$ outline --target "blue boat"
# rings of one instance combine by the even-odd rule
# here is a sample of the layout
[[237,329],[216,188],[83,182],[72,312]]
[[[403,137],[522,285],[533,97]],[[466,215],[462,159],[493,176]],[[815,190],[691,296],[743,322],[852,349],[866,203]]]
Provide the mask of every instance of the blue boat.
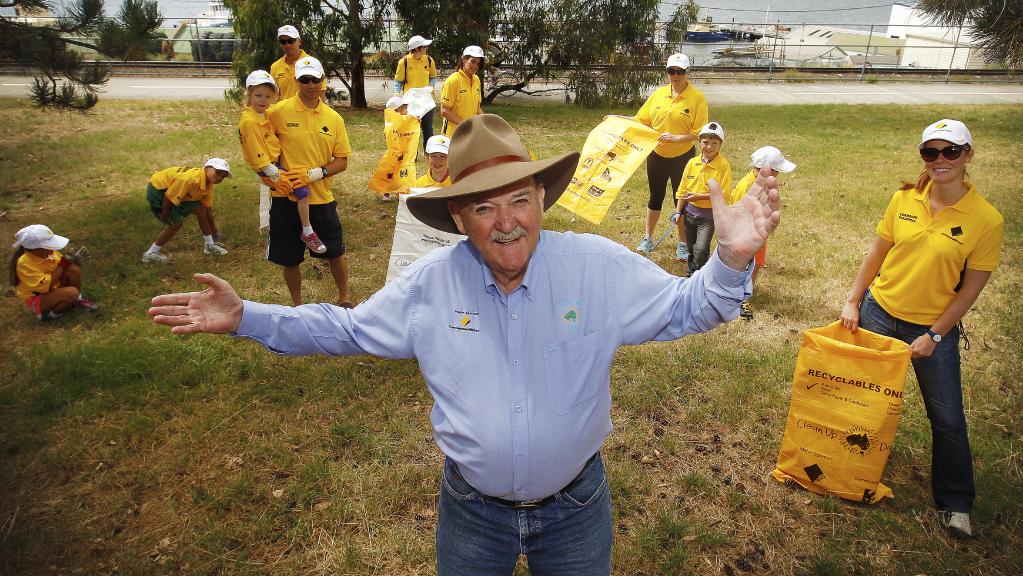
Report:
[[685,40],[690,42],[699,43],[708,43],[729,41],[732,38],[728,32],[717,29],[712,29],[707,22],[699,22],[689,26],[685,34]]

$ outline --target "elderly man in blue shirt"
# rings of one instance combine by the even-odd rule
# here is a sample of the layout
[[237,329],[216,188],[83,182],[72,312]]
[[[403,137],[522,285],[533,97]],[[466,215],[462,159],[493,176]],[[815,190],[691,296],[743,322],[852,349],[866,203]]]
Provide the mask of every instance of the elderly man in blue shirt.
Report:
[[352,310],[326,304],[289,307],[242,301],[227,282],[210,274],[196,274],[205,291],[157,296],[149,312],[157,323],[171,326],[174,333],[228,333],[257,340],[271,351],[289,355],[360,355],[417,359],[434,401],[431,418],[435,441],[446,457],[441,485],[436,540],[439,575],[511,575],[520,554],[526,556],[532,575],[589,576],[610,573],[612,530],[609,491],[599,450],[610,431],[610,366],[617,347],[704,332],[737,317],[751,290],[752,257],[780,221],[779,198],[773,178],[765,173],[738,204],[727,207],[717,183],[710,186],[719,247],[707,265],[688,279],[672,276],[647,259],[601,236],[541,231],[542,213],[559,198],[573,175],[578,152],[533,162],[516,132],[499,116],[482,114],[460,124],[449,151],[453,185],[407,200],[411,212],[432,228],[468,235],[468,240],[451,247],[437,249],[410,265],[401,277]]

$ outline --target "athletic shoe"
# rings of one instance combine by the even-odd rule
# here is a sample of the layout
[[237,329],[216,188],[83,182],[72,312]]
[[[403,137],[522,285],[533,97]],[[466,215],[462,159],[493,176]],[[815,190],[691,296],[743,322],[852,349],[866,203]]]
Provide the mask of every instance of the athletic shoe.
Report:
[[654,248],[654,246],[649,236],[645,236],[638,245],[636,249],[637,252],[645,254],[649,254]]
[[37,319],[41,321],[50,321],[58,318],[62,315],[58,313],[57,314],[54,310],[50,310],[40,315],[37,315]]
[[214,243],[214,244],[205,245],[203,251],[204,254],[218,256],[223,256],[228,254],[228,250],[226,248],[219,244]]
[[327,248],[320,240],[315,232],[308,235],[300,234],[301,239],[309,249],[312,252],[319,254],[326,252]]
[[142,259],[143,263],[157,262],[162,263],[168,263],[171,259],[169,253],[157,252],[148,252],[148,251],[143,254]]
[[689,252],[686,243],[680,241],[677,245],[676,253],[676,257],[679,262],[684,262],[688,261],[689,256]]
[[389,193],[385,193],[379,198],[383,202],[389,202],[393,201],[397,199],[397,194],[393,195]]
[[98,311],[99,307],[95,302],[88,298],[80,297],[75,303],[75,307],[82,310],[89,312],[93,312]]
[[750,321],[753,317],[753,313],[748,303],[744,302],[741,305],[740,318],[745,319],[743,320]]
[[949,533],[955,537],[961,539],[968,539],[973,537],[970,514],[965,512],[943,512],[944,518],[945,526]]
[[224,238],[222,234],[218,231],[212,235],[212,238],[215,243],[221,243]]

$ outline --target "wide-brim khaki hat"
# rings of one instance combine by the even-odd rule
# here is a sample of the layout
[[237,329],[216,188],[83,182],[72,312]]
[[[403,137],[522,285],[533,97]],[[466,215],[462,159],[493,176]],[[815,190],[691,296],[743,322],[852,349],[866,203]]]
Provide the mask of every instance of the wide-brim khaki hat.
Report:
[[495,190],[532,176],[545,187],[544,211],[548,210],[559,198],[571,180],[579,158],[579,153],[575,151],[545,160],[532,160],[527,149],[514,129],[501,117],[491,114],[479,114],[460,124],[452,136],[449,151],[449,167],[453,185],[409,198],[406,205],[415,217],[432,228],[460,235],[446,204],[449,200]]

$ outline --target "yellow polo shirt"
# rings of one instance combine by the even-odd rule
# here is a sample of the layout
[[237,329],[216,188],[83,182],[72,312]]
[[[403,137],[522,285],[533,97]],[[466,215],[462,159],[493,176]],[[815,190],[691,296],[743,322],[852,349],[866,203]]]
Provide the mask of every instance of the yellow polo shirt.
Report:
[[758,172],[756,168],[753,168],[742,178],[738,181],[730,192],[725,189],[725,199],[729,205],[737,203],[741,200],[755,181]]
[[19,280],[16,289],[16,294],[19,299],[26,300],[38,294],[44,294],[59,286],[59,282],[51,286],[52,274],[57,268],[62,258],[60,251],[53,251],[48,257],[42,258],[30,253],[26,252],[19,257],[16,264],[16,272]]
[[444,181],[440,182],[435,181],[432,177],[428,167],[426,173],[415,181],[414,186],[422,188],[441,188],[451,186],[450,170]]
[[269,120],[265,114],[260,114],[250,108],[246,107],[242,111],[238,126],[239,138],[245,162],[255,171],[259,171],[278,159],[281,150],[280,143]]
[[956,204],[942,209],[935,217],[930,214],[930,182],[921,193],[912,188],[895,192],[876,230],[877,235],[894,244],[882,264],[879,275],[871,287],[871,292],[879,304],[892,316],[911,323],[930,326],[942,315],[954,296],[964,269],[992,272],[997,268],[1003,241],[1003,216],[968,183],[969,190]]
[[[697,155],[688,162],[684,170],[679,188],[676,192],[676,196],[680,198],[687,192],[702,194],[708,193],[707,180],[713,178],[718,181],[723,191],[732,190],[732,177],[730,163],[720,153],[709,163],[704,163],[701,156]],[[701,208],[712,208],[712,203],[708,200],[690,201],[695,206]]]
[[[290,170],[305,170],[326,165],[335,158],[347,157],[352,153],[344,121],[338,113],[320,100],[314,109],[306,108],[298,95],[273,105],[267,113],[281,146],[281,158]],[[325,204],[334,200],[330,187],[334,175],[330,175],[322,180],[310,183],[310,204]],[[274,196],[285,195],[272,190]]]
[[431,79],[436,78],[438,74],[435,62],[431,56],[427,55],[417,60],[411,54],[407,54],[400,59],[397,65],[394,79],[400,82],[404,82],[403,92],[407,92],[411,88],[419,88],[428,86]]
[[164,195],[176,206],[180,206],[182,202],[189,201],[199,202],[206,207],[212,207],[213,202],[212,195],[214,185],[207,183],[204,168],[193,168],[187,167],[172,167],[159,171],[152,176],[150,182],[154,188],[165,191]]
[[[634,117],[635,120],[659,132],[668,132],[674,134],[692,134],[695,138],[699,131],[708,121],[708,108],[705,95],[690,82],[681,94],[673,98],[671,85],[662,86],[653,92]],[[689,151],[694,145],[695,141],[681,143],[671,142],[658,142],[653,152],[665,158],[677,157]]]
[[[468,76],[463,70],[459,69],[445,80],[442,90],[441,97],[442,106],[450,108],[464,120],[468,119],[480,113],[482,97],[480,80],[477,75]],[[457,126],[444,118],[442,133],[448,136],[452,136]]]
[[[298,83],[295,77],[294,63],[287,63],[286,56],[282,56],[271,65],[270,72],[278,87],[280,101],[295,96],[298,92]],[[310,56],[302,49],[300,55],[296,62],[301,59]],[[321,92],[325,92],[326,88],[326,78],[324,78],[320,87]]]

